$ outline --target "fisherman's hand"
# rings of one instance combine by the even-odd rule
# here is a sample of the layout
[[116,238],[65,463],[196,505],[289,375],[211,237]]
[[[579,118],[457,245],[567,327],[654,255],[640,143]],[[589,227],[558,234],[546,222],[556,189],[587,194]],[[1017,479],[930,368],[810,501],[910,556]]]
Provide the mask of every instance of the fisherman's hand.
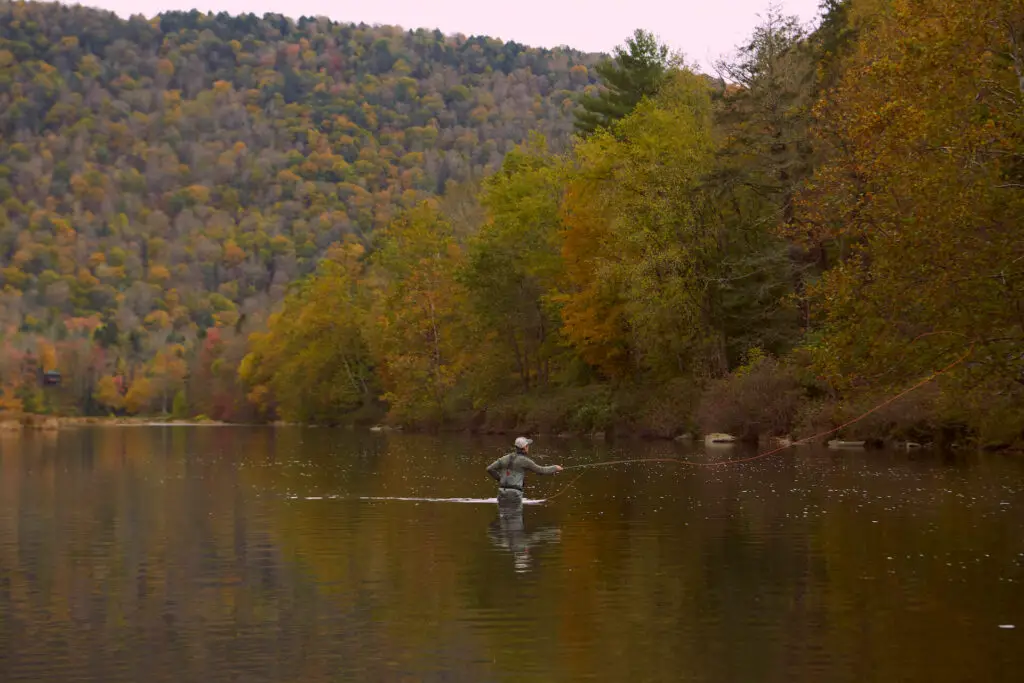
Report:
[[563,469],[563,467],[559,465],[555,465],[556,469],[556,472],[561,472]]

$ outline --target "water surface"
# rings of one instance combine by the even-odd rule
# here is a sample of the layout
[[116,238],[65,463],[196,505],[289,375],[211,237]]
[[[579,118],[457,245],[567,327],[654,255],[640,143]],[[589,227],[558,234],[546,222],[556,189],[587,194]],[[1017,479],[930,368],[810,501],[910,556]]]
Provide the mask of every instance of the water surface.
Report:
[[[500,519],[486,465],[504,452],[505,439],[372,434],[329,429],[206,427],[96,427],[50,434],[0,436],[0,681],[220,681],[320,683],[326,681],[851,681],[1020,681],[1024,664],[1024,462],[1002,455],[795,450],[752,463],[715,469],[652,464],[568,471],[553,477],[527,476],[529,499],[520,518]],[[742,453],[660,443],[536,440],[537,460],[567,465],[621,458],[674,457],[708,460]]]

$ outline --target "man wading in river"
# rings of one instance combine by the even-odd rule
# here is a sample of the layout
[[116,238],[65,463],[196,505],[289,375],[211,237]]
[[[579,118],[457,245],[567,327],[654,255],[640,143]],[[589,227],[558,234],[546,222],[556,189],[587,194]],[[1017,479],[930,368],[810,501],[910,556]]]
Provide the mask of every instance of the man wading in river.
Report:
[[523,437],[518,437],[515,442],[515,451],[500,458],[487,467],[487,473],[499,482],[498,500],[499,506],[521,504],[524,493],[524,472],[528,470],[540,474],[553,474],[561,471],[562,467],[558,465],[544,466],[537,465],[528,455],[529,447],[533,440]]

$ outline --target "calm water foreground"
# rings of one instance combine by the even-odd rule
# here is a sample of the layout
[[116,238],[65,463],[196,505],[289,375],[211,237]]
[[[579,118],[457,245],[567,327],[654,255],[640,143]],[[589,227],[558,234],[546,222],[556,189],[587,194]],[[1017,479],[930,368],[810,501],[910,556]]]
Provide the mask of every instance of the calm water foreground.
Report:
[[[500,523],[494,503],[364,499],[371,498],[490,498],[495,492],[483,468],[504,451],[505,439],[372,434],[322,429],[210,427],[100,427],[0,438],[0,681],[198,682],[449,681],[922,681],[1024,681],[1024,462],[1009,456],[798,450],[749,464],[709,469],[653,464],[591,469],[555,501],[525,506],[521,526]],[[723,452],[668,444],[540,440],[533,446],[540,462],[568,465],[625,457],[721,458]],[[537,499],[556,493],[576,475],[568,471],[553,477],[528,477],[528,496]]]

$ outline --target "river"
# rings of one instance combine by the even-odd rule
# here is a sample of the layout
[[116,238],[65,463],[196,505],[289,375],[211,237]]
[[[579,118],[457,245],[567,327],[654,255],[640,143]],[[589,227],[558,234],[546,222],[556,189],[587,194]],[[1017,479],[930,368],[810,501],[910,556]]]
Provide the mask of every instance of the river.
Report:
[[[998,454],[797,449],[746,464],[709,468],[659,463],[573,470],[549,477],[527,475],[528,498],[554,500],[524,506],[521,519],[500,520],[485,466],[504,452],[508,438],[379,434],[312,428],[104,426],[0,437],[0,681],[197,682],[474,681],[914,682],[1024,680],[1024,459]],[[569,465],[623,458],[674,457],[705,461],[749,452],[660,443],[538,439],[533,448],[538,462]],[[392,498],[456,498],[469,502],[398,500]]]

